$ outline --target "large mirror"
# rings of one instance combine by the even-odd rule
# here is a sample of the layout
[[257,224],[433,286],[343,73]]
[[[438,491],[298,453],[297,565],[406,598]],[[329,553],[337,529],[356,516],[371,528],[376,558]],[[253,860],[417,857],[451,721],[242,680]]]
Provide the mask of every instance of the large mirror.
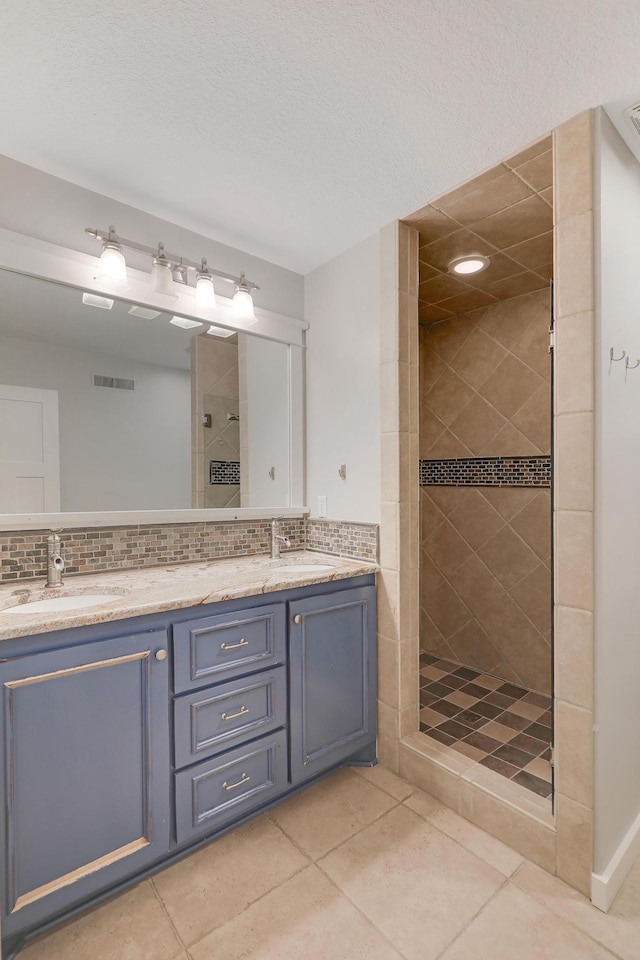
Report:
[[245,333],[233,333],[157,308],[143,307],[124,300],[88,296],[83,290],[0,269],[0,515],[79,512],[279,507],[301,506],[298,478],[301,466],[302,348]]

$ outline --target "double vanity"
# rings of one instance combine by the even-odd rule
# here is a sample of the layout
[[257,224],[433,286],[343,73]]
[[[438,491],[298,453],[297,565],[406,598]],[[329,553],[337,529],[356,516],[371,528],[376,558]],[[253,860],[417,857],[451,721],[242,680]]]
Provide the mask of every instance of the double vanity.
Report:
[[261,556],[76,577],[55,590],[13,583],[0,589],[0,680],[4,730],[0,776],[6,811],[0,827],[3,958],[12,957],[26,939],[169,863],[343,763],[375,763],[376,716],[375,565],[313,553],[295,553],[274,561]]

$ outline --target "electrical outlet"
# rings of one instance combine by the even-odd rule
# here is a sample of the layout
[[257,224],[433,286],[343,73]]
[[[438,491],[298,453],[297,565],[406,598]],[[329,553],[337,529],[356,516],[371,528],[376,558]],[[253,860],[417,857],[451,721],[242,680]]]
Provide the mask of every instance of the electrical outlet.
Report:
[[323,518],[327,518],[327,496],[318,496],[318,517]]

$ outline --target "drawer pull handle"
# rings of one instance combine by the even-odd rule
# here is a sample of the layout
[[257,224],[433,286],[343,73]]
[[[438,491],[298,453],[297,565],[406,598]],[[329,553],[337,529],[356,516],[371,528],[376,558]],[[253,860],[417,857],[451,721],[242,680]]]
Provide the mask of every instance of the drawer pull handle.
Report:
[[294,623],[299,624],[302,622],[302,615],[298,614],[294,616]]
[[237,643],[233,644],[228,644],[225,642],[220,643],[220,650],[229,650],[241,647],[248,645],[249,641],[243,638]]
[[247,714],[250,712],[249,708],[243,705],[238,712],[232,714],[228,714],[224,711],[221,715],[221,719],[226,721],[228,720],[232,720]]
[[223,784],[223,789],[227,791],[238,787],[250,781],[251,777],[244,772],[243,773],[240,780],[234,783],[227,783],[226,780]]
[[161,661],[165,660],[167,657],[167,651],[161,648],[156,651],[155,656],[156,660]]

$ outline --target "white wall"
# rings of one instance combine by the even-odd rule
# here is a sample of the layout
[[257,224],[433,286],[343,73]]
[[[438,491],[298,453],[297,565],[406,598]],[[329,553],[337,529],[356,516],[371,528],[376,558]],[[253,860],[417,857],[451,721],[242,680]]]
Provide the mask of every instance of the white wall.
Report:
[[[318,515],[318,496],[327,495],[328,518],[354,521],[379,522],[379,438],[380,420],[379,416],[380,240],[377,234],[307,275],[305,279],[305,319],[311,324],[307,336],[307,504],[313,517]],[[339,479],[338,470],[344,462],[347,468],[347,480]]]
[[596,527],[595,800],[594,871],[604,872],[640,810],[640,367],[625,374],[625,361],[610,363],[609,349],[613,347],[617,358],[625,349],[633,365],[640,356],[640,166],[601,109],[596,162],[596,206],[600,223],[596,219],[596,260],[599,276],[596,303]]
[[[59,396],[61,510],[68,511],[189,508],[191,502],[190,372],[155,366],[108,355],[37,341],[0,337],[0,383],[58,390]],[[135,380],[135,391],[93,387],[93,373]]]
[[[168,251],[199,261],[204,255],[212,267],[237,275],[242,271],[262,288],[254,293],[254,301],[257,306],[292,317],[301,318],[303,314],[303,276],[197,234],[132,207],[55,177],[0,155],[0,180],[2,195],[0,210],[0,227],[35,237],[95,256],[99,255],[101,245],[83,232],[87,226],[105,229],[113,223],[121,236],[152,246],[162,241]],[[127,262],[142,269],[149,269],[147,256],[138,262],[135,255],[127,250]],[[221,286],[220,291],[225,297],[233,294],[232,286],[225,290]],[[179,190],[179,184],[167,184],[168,190]]]

